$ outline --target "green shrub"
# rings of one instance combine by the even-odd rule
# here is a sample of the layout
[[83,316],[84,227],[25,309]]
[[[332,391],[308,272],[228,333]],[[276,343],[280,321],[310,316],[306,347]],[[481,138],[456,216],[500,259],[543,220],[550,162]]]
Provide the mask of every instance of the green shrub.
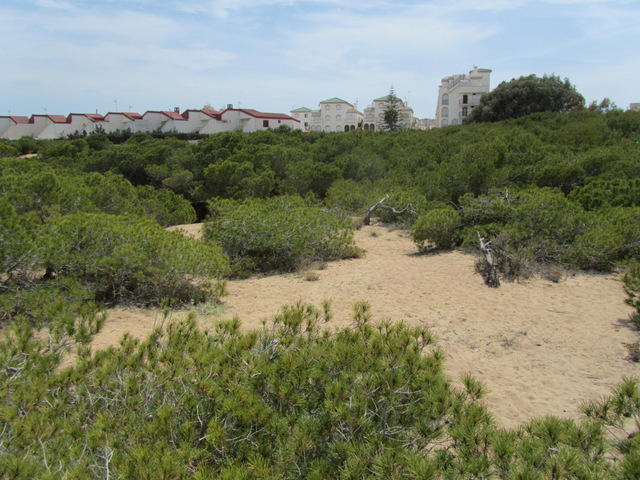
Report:
[[640,314],[640,264],[636,259],[632,259],[629,264],[629,269],[623,278],[625,291],[627,295],[626,303],[633,307],[636,311],[636,313]]
[[415,242],[419,250],[423,251],[431,248],[444,250],[453,248],[457,243],[459,239],[461,222],[459,213],[452,208],[436,208],[419,217],[413,228],[412,235]]
[[353,257],[357,252],[353,238],[353,224],[347,219],[341,219],[316,207],[308,207],[300,197],[278,197],[265,200],[252,199],[239,203],[228,201],[210,202],[211,220],[205,226],[205,237],[221,246],[223,250],[230,258],[232,266],[247,273],[255,270],[263,272],[276,271],[294,271],[310,260],[329,260]]
[[0,158],[11,157],[17,157],[20,153],[17,148],[8,144],[4,142],[0,142]]
[[212,293],[209,288],[211,279],[227,273],[228,261],[218,246],[189,238],[178,232],[168,232],[155,223],[142,218],[80,213],[52,218],[48,224],[49,247],[43,262],[60,276],[76,278],[95,291],[97,300],[108,302],[131,302],[145,304],[158,304],[165,298],[183,303],[205,301]]
[[0,371],[14,374],[0,376],[0,421],[3,426],[3,454],[0,458],[0,477],[11,478],[191,478],[435,478],[437,471],[447,469],[432,451],[435,445],[444,445],[452,456],[451,476],[457,469],[482,476],[491,473],[484,446],[495,429],[485,407],[476,405],[479,391],[454,390],[443,372],[441,352],[432,349],[434,340],[427,328],[388,322],[372,326],[362,304],[351,327],[330,333],[321,328],[332,316],[326,305],[322,310],[305,304],[287,306],[262,330],[242,333],[238,320],[217,323],[209,333],[198,330],[193,316],[182,322],[170,322],[141,343],[125,335],[118,347],[88,355],[81,352],[75,369],[55,370],[60,358],[34,354],[43,349],[45,342],[23,332],[23,343],[1,336]]

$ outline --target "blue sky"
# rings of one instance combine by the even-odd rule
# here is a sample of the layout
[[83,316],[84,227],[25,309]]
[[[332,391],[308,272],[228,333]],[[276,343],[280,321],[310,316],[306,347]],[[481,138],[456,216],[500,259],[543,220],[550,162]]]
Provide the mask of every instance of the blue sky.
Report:
[[200,108],[207,103],[217,109],[227,104],[269,112],[286,112],[298,107],[317,108],[318,101],[337,96],[364,108],[374,99],[387,94],[392,83],[398,96],[409,101],[417,117],[433,117],[441,77],[468,72],[475,65],[493,70],[490,86],[527,74],[553,74],[569,79],[588,102],[608,97],[624,108],[640,99],[640,0],[198,0],[1,0],[0,5],[0,115],[62,114],[119,111],[136,111]]

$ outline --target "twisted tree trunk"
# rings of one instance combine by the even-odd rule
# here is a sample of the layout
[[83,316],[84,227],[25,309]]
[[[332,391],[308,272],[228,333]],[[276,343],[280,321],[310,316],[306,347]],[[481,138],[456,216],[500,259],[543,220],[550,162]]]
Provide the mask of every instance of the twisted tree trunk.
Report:
[[493,253],[493,249],[490,247],[491,243],[490,241],[485,243],[484,239],[480,235],[477,231],[480,247],[480,249],[484,256],[486,265],[484,269],[482,269],[481,274],[482,275],[486,285],[492,288],[498,288],[500,285],[500,281],[498,275],[497,264],[496,259]]

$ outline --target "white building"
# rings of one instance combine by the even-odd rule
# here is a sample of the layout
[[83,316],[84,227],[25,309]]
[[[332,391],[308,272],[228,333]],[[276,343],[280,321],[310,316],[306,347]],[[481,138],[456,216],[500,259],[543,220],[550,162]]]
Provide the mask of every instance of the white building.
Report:
[[464,118],[469,115],[474,108],[480,103],[482,96],[490,91],[490,76],[491,70],[487,69],[479,69],[476,65],[467,75],[463,74],[459,75],[454,75],[443,78],[438,93],[438,100],[436,112],[436,125],[442,127],[461,124]]
[[[384,128],[384,112],[389,106],[389,95],[387,95],[373,100],[372,104],[364,110],[364,130],[377,131],[382,131]],[[402,102],[399,98],[394,96],[393,99],[398,106],[399,114],[398,123],[398,127],[402,129],[409,129],[413,127],[414,120],[413,113],[413,109],[409,107],[407,102]]]
[[143,116],[138,113],[130,112],[109,112],[104,117],[105,121],[102,125],[106,133],[112,133],[118,131],[124,131],[128,130],[133,133],[140,131],[149,131],[143,119]]
[[284,125],[292,129],[301,129],[301,122],[289,115],[277,113],[266,113],[251,109],[235,109],[231,106],[223,110],[220,114],[223,127],[220,131],[229,130],[240,130],[244,132],[251,132],[269,129],[274,129]]
[[0,139],[17,139],[21,137],[21,132],[25,130],[24,125],[28,125],[29,121],[29,118],[25,116],[0,116]]
[[290,111],[295,118],[297,114],[303,120],[308,120],[309,125],[307,131],[342,132],[355,130],[362,127],[363,115],[351,103],[336,97],[321,101],[317,110],[311,110],[305,107],[300,108]]
[[235,109],[230,105],[220,113],[206,107],[202,110],[188,110],[181,114],[177,108],[173,111],[148,111],[143,115],[130,112],[109,112],[104,117],[98,114],[71,114],[67,117],[59,115],[33,115],[29,118],[20,116],[0,116],[0,139],[11,140],[26,136],[38,139],[52,139],[63,138],[75,133],[90,134],[98,128],[106,133],[129,131],[133,132],[194,133],[209,134],[233,130],[249,132],[274,128],[284,125],[292,129],[301,129],[301,122],[288,115],[276,113],[265,113],[250,109]]
[[295,109],[291,111],[291,116],[300,122],[301,128],[304,132],[309,132],[311,128],[311,118],[312,110],[306,107],[300,107],[302,108]]

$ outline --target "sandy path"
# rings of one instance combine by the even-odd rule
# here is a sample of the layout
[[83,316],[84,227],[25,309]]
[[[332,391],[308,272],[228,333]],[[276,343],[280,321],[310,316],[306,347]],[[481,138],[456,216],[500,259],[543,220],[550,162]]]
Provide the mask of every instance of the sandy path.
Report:
[[[229,282],[224,317],[239,316],[247,328],[259,326],[262,319],[271,318],[282,306],[300,300],[319,306],[323,300],[331,300],[335,326],[349,324],[352,304],[360,299],[370,302],[374,320],[387,318],[431,327],[447,356],[446,371],[455,380],[463,372],[470,372],[485,383],[489,390],[487,402],[500,424],[511,428],[533,417],[548,414],[578,418],[580,401],[606,394],[623,376],[640,373],[640,366],[627,361],[624,343],[634,341],[637,335],[628,325],[628,316],[632,309],[624,303],[625,294],[618,277],[577,275],[564,279],[559,284],[537,279],[526,283],[505,283],[498,289],[489,289],[474,271],[474,257],[457,252],[434,255],[416,255],[416,248],[408,236],[401,232],[390,232],[379,226],[369,226],[356,232],[356,241],[366,252],[365,258],[329,263],[324,270],[317,270],[318,281],[308,281],[300,274],[282,275]],[[96,347],[112,344],[127,330],[140,337],[151,330],[156,313],[138,310],[115,310],[96,340]]]

